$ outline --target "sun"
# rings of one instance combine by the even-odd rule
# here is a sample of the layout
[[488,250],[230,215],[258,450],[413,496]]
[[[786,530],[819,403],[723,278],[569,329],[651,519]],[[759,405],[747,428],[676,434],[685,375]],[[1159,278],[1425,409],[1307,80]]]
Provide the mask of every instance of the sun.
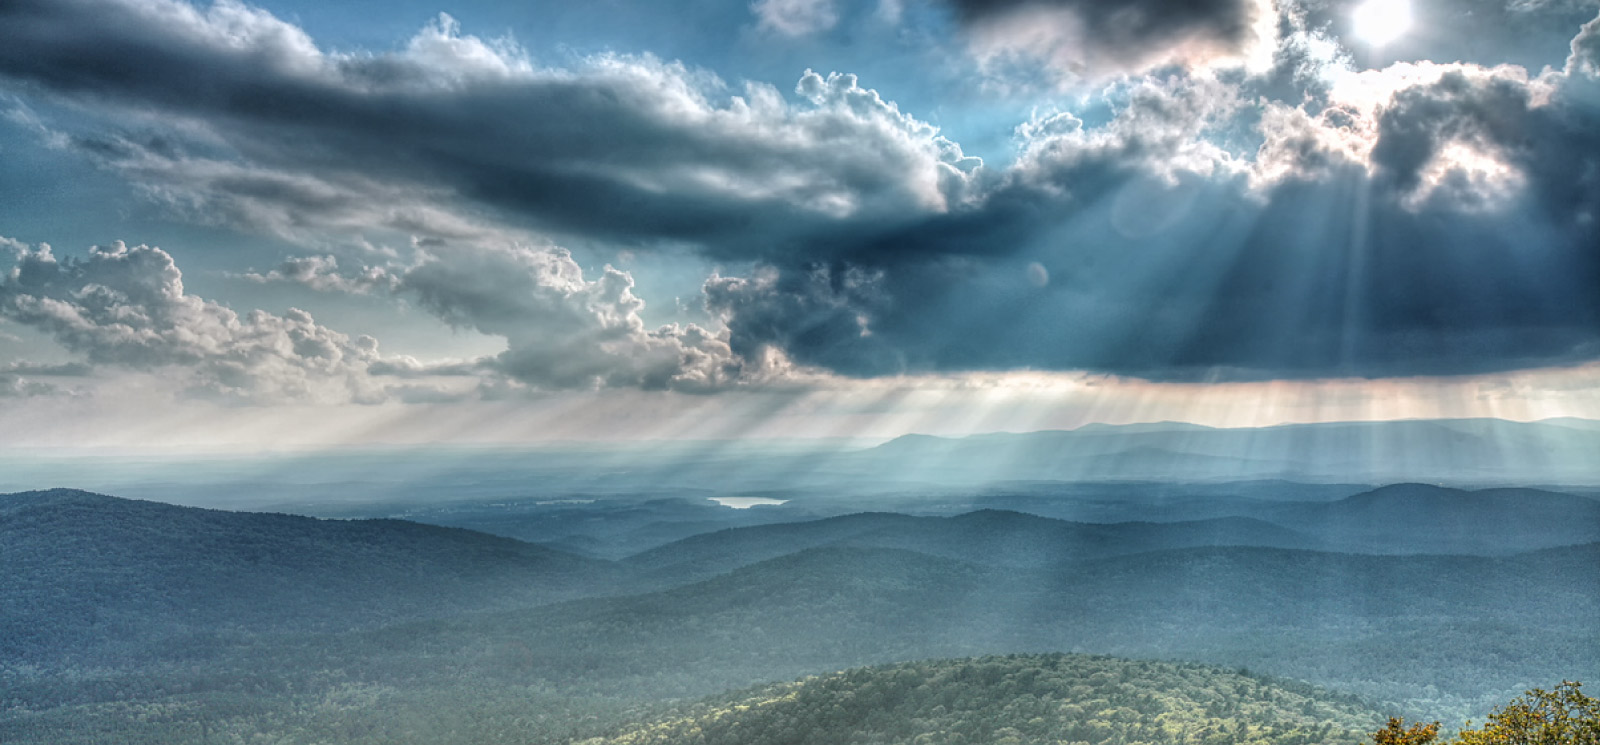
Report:
[[1366,0],[1355,9],[1351,17],[1353,30],[1355,37],[1373,46],[1380,46],[1396,40],[1406,32],[1412,24],[1411,8],[1409,0]]

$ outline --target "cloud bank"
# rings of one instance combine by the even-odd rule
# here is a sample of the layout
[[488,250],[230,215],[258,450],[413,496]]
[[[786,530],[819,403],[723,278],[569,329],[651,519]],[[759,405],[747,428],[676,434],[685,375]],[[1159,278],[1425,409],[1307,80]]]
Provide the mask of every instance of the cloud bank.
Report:
[[[173,0],[17,0],[0,6],[0,76],[17,95],[49,98],[82,113],[64,143],[183,215],[315,245],[318,237],[388,231],[413,237],[415,252],[385,264],[309,255],[253,276],[334,291],[393,294],[455,325],[506,339],[505,353],[449,368],[535,389],[616,386],[707,392],[779,379],[800,368],[850,377],[1022,369],[1087,371],[1160,380],[1238,380],[1467,374],[1579,363],[1600,358],[1600,119],[1595,20],[1575,30],[1561,67],[1405,62],[1363,69],[1305,14],[1251,0],[1092,2],[951,0],[964,39],[981,58],[1044,60],[1065,84],[1094,83],[1081,106],[1057,96],[1016,127],[1013,151],[983,161],[852,74],[803,71],[792,89],[722,77],[646,55],[602,55],[551,68],[510,40],[482,40],[443,15],[393,53],[329,53],[297,26],[237,1],[198,7]],[[238,316],[192,297],[167,310],[134,290],[177,271],[150,250],[115,248],[72,264],[29,253],[6,286],[6,312],[90,359],[132,366],[192,364],[201,389],[297,390],[319,376],[359,391],[377,353],[298,314]],[[681,247],[726,266],[703,284],[706,324],[646,325],[630,273],[608,267],[587,277],[562,242],[651,250]],[[830,3],[759,2],[750,7],[771,32],[803,34],[836,24]],[[428,373],[428,363],[386,361],[385,378]]]

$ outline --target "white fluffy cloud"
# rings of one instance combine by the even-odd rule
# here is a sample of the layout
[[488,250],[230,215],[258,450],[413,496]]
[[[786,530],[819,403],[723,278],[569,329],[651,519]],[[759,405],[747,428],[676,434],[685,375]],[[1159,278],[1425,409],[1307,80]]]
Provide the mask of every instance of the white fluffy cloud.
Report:
[[507,351],[479,364],[520,384],[541,388],[633,387],[703,392],[733,385],[741,380],[741,361],[731,353],[725,333],[715,333],[691,324],[648,328],[638,314],[644,304],[633,292],[632,276],[607,266],[596,279],[587,279],[565,249],[512,245],[436,254],[398,276],[397,290],[449,323],[507,339]]
[[1600,17],[1585,24],[1571,43],[1570,52],[1565,68],[1568,75],[1582,75],[1592,78],[1600,77]]
[[122,244],[92,248],[85,259],[58,259],[47,244],[33,248],[10,242],[17,264],[0,283],[0,319],[36,328],[90,364],[43,366],[17,362],[0,369],[0,396],[43,395],[60,390],[39,378],[88,375],[95,367],[162,372],[191,394],[241,402],[430,400],[556,390],[614,387],[705,393],[749,384],[800,380],[802,374],[779,357],[763,352],[749,363],[731,350],[727,333],[681,323],[649,328],[639,315],[645,303],[633,294],[633,277],[609,266],[590,280],[566,250],[552,246],[436,246],[420,251],[412,266],[342,267],[334,256],[293,258],[269,273],[242,275],[255,281],[286,281],[335,292],[389,292],[413,302],[448,323],[504,338],[505,352],[476,360],[421,361],[408,357],[381,357],[375,338],[348,336],[318,323],[308,312],[292,308],[280,316],[258,310],[241,314],[217,302],[188,293],[173,256],[158,248]]
[[257,310],[241,315],[221,304],[186,293],[179,268],[167,252],[150,246],[130,247],[120,242],[92,249],[85,260],[57,260],[47,244],[20,252],[16,265],[0,284],[0,317],[38,329],[93,364],[135,369],[180,371],[185,385],[193,393],[242,400],[301,399],[373,401],[383,393],[366,378],[365,368],[378,357],[376,340],[365,336],[354,339],[319,324],[307,312],[293,308],[280,316]]
[[1129,85],[1117,96],[1116,110],[1109,124],[1088,130],[1072,115],[1060,113],[1039,117],[1017,129],[1023,150],[1011,173],[1022,182],[1044,189],[1071,193],[1083,171],[1110,171],[1143,172],[1171,180],[1179,172],[1225,177],[1248,167],[1210,138],[1213,133],[1233,126],[1232,118],[1244,104],[1237,85],[1225,83],[1206,73],[1163,79],[1144,78]]

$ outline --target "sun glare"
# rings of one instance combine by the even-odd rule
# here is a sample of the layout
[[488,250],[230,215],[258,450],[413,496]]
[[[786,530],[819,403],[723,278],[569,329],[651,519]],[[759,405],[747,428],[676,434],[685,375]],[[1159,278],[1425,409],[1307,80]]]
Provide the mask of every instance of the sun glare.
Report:
[[1388,44],[1403,35],[1412,26],[1412,18],[1409,0],[1367,0],[1356,8],[1352,16],[1352,23],[1354,34],[1357,38],[1371,45],[1378,46]]

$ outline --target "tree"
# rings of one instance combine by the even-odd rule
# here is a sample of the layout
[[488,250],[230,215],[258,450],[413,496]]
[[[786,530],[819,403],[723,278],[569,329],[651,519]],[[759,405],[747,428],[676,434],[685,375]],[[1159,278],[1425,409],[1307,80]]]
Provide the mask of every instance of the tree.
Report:
[[[1472,729],[1470,723],[1455,738],[1440,745],[1600,745],[1600,700],[1584,695],[1578,682],[1564,682],[1553,690],[1532,689],[1489,715],[1488,720],[1481,729]],[[1406,725],[1401,718],[1391,718],[1386,727],[1373,733],[1372,738],[1375,745],[1428,745],[1436,741],[1439,723]]]
[[1552,691],[1533,689],[1490,715],[1482,730],[1464,729],[1459,736],[1460,745],[1600,745],[1600,700],[1584,695],[1578,682],[1564,682]]
[[1372,737],[1375,745],[1426,745],[1435,741],[1440,725],[1439,721],[1428,724],[1416,723],[1407,728],[1403,719],[1391,716],[1385,728],[1373,733]]

